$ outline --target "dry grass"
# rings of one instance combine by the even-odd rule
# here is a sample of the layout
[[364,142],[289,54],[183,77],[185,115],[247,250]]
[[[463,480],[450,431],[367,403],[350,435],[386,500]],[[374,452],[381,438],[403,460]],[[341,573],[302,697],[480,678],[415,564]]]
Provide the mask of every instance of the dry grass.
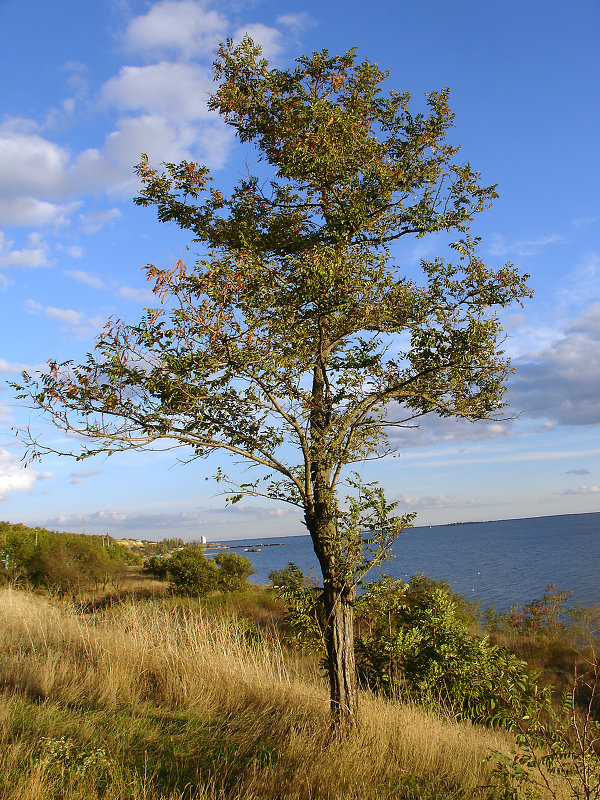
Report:
[[282,651],[278,644],[232,617],[203,615],[195,604],[129,603],[89,615],[79,614],[67,605],[8,589],[0,591],[0,678],[5,688],[0,703],[0,796],[9,800],[91,799],[168,800],[188,798],[234,800],[316,800],[451,798],[492,797],[483,787],[490,781],[489,751],[509,749],[505,735],[440,718],[421,709],[365,695],[361,699],[361,728],[337,739],[328,734],[328,701],[326,687]]

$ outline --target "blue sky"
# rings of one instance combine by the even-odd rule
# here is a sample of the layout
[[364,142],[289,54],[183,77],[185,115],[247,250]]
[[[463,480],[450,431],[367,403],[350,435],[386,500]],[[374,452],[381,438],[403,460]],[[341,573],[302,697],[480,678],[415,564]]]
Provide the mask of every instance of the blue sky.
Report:
[[[516,365],[509,396],[514,421],[485,424],[430,420],[420,430],[397,435],[398,455],[360,468],[366,478],[380,481],[405,510],[418,510],[418,524],[600,511],[600,221],[598,151],[600,6],[593,0],[573,2],[442,0],[383,3],[235,0],[218,4],[193,0],[75,2],[64,0],[0,0],[0,519],[61,529],[127,536],[227,539],[304,532],[296,514],[284,507],[249,501],[227,509],[212,480],[219,460],[181,465],[176,452],[119,455],[80,462],[53,457],[23,470],[11,427],[29,423],[51,441],[55,431],[16,401],[5,382],[52,359],[82,358],[110,314],[135,321],[151,298],[140,268],[148,262],[166,266],[185,249],[186,237],[177,228],[158,224],[152,211],[132,206],[137,187],[132,168],[144,150],[155,164],[189,158],[210,165],[217,185],[230,185],[243,168],[244,150],[205,105],[211,86],[211,55],[219,39],[250,32],[277,66],[290,66],[296,56],[326,47],[334,54],[356,47],[359,55],[390,69],[389,88],[410,91],[418,108],[425,92],[449,86],[456,125],[452,139],[486,183],[498,183],[499,201],[475,223],[488,262],[498,265],[510,259],[531,278],[535,299],[505,313],[506,347]],[[410,269],[419,258],[435,255],[442,242],[423,239],[397,253]]]

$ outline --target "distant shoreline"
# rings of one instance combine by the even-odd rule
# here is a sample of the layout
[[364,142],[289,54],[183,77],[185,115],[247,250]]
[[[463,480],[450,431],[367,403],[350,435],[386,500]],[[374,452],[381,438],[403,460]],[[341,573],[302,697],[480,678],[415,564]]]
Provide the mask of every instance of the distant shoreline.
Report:
[[[465,521],[455,522],[441,523],[429,525],[416,525],[410,530],[425,530],[433,528],[452,527],[467,525],[476,525],[502,523],[543,519],[567,517],[575,517],[600,515],[600,510],[589,512],[576,512],[564,514],[551,514],[499,519]],[[269,545],[268,540],[273,539],[293,538],[303,536],[309,537],[310,535],[306,532],[298,532],[300,533],[279,534],[262,538],[256,536],[246,539],[242,537],[237,537],[230,540],[217,540],[205,543],[207,548],[218,546],[242,548],[255,546],[255,542],[260,542],[259,547],[273,546],[279,543],[275,542]],[[245,542],[245,544],[227,545],[228,541]],[[250,542],[254,544],[247,544]]]

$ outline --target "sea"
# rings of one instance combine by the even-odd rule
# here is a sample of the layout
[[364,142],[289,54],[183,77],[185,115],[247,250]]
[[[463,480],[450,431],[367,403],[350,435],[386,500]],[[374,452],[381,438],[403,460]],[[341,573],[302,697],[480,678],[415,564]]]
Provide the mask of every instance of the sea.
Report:
[[[506,611],[514,605],[522,605],[542,596],[547,585],[554,583],[558,590],[571,590],[570,603],[592,606],[600,603],[600,512],[484,522],[473,522],[412,528],[400,536],[392,550],[394,558],[384,563],[378,571],[372,570],[364,580],[376,580],[381,573],[406,581],[414,574],[421,572],[437,580],[446,579],[454,591],[479,604],[482,610],[494,605],[500,611]],[[250,579],[259,586],[269,584],[269,571],[283,569],[291,561],[305,573],[312,571],[316,579],[320,578],[318,564],[308,534],[278,538],[250,539],[221,542],[223,546],[231,547],[251,560],[256,573]]]

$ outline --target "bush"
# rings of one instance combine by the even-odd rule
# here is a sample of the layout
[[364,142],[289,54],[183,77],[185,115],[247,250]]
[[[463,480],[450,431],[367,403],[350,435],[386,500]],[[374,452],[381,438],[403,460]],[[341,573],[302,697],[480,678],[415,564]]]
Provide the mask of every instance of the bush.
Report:
[[468,607],[453,595],[446,584],[417,575],[408,585],[385,578],[368,586],[368,591],[357,601],[357,618],[369,619],[369,632],[357,637],[356,652],[359,677],[372,688],[387,694],[400,692],[422,703],[441,707],[459,717],[467,717],[500,724],[505,722],[505,704],[498,699],[499,692],[511,702],[519,703],[536,692],[536,674],[526,669],[524,662],[492,645],[486,639],[469,633],[466,621],[473,616],[467,613]]
[[[374,691],[388,695],[402,694],[418,702],[448,711],[458,718],[467,717],[494,724],[508,724],[507,707],[521,707],[537,695],[537,673],[527,669],[524,662],[470,632],[469,628],[477,619],[477,607],[452,592],[448,584],[418,574],[407,584],[387,576],[365,586],[365,591],[355,602],[355,652],[358,676],[361,683]],[[270,574],[279,595],[287,604],[288,638],[310,650],[323,653],[324,616],[321,590],[292,563],[286,569]]]
[[143,568],[143,572],[152,576],[160,580],[168,580],[168,574],[169,560],[155,555],[147,559],[144,563]]
[[201,546],[187,546],[187,547],[174,553],[168,560],[167,569],[171,590],[174,594],[203,596],[217,588],[218,578],[218,569],[213,559],[207,559]]
[[222,591],[227,592],[238,591],[246,587],[248,583],[248,577],[255,572],[249,559],[236,553],[228,553],[222,552],[217,555],[215,561],[219,568],[218,581],[218,586]]
[[22,582],[36,588],[41,587],[63,593],[76,593],[83,589],[102,585],[104,589],[109,582],[115,582],[126,572],[126,566],[137,558],[125,548],[115,543],[105,544],[103,537],[54,532],[43,529],[32,529],[25,526],[0,523],[0,568],[3,578],[10,582]]
[[293,562],[289,562],[283,570],[274,570],[269,573],[269,578],[276,591],[277,597],[285,602],[287,609],[285,622],[287,629],[286,640],[310,652],[322,654],[325,650],[325,640],[324,636],[325,616],[322,595],[322,590],[317,585],[311,574],[305,576]]

